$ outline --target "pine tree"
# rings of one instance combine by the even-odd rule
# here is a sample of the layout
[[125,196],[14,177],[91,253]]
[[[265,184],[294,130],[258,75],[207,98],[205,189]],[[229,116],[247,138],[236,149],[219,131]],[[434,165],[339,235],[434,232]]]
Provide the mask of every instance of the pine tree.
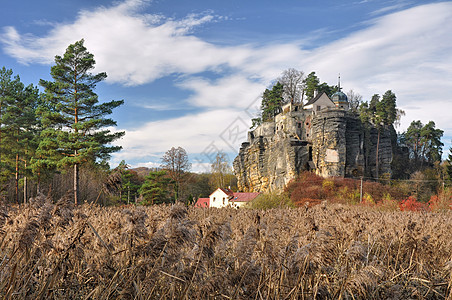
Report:
[[115,121],[105,117],[112,113],[113,109],[123,104],[123,101],[112,101],[99,104],[98,96],[94,91],[96,84],[106,79],[106,73],[92,74],[88,72],[94,68],[95,62],[93,54],[89,53],[85,47],[83,39],[73,44],[69,45],[64,55],[55,57],[55,64],[51,69],[51,74],[53,81],[40,80],[40,85],[45,88],[44,104],[41,108],[42,120],[45,129],[42,133],[43,140],[40,145],[41,154],[49,153],[52,157],[46,157],[43,165],[62,167],[70,166],[74,168],[74,203],[79,203],[79,166],[85,163],[93,163],[97,160],[107,160],[112,152],[119,151],[121,147],[107,145],[122,136],[124,132],[112,133],[104,127],[117,125]]
[[141,187],[138,192],[139,192],[143,199],[142,204],[146,205],[150,205],[163,203],[167,203],[171,202],[170,192],[169,187],[173,182],[171,178],[167,177],[165,169],[158,171],[151,171],[148,176],[145,177],[145,181]]
[[4,140],[9,145],[11,158],[14,165],[15,183],[15,194],[16,202],[19,203],[19,182],[20,176],[24,175],[24,202],[27,198],[26,189],[27,191],[27,178],[30,174],[29,165],[30,167],[30,160],[34,153],[37,147],[37,138],[39,127],[39,121],[36,115],[36,108],[39,102],[39,89],[31,84],[26,87],[19,81],[16,84],[16,94],[11,100],[6,108],[3,116],[4,130],[5,135]]

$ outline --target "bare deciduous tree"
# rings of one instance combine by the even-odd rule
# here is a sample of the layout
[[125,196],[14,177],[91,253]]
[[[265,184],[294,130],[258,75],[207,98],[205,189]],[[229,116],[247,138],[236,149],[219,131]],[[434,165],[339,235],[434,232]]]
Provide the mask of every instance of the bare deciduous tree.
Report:
[[191,164],[189,161],[188,156],[184,148],[180,147],[173,147],[166,152],[162,158],[162,163],[161,167],[166,170],[167,170],[170,177],[174,182],[175,199],[178,200],[180,192],[181,183],[182,183],[184,179],[184,175],[191,169]]
[[353,89],[352,89],[347,92],[347,97],[349,102],[350,108],[351,111],[356,112],[357,112],[360,105],[362,101],[362,97],[359,93],[355,93]]
[[220,151],[216,155],[215,160],[212,162],[211,167],[212,176],[211,177],[211,186],[215,188],[221,187],[220,188],[226,187],[227,175],[231,174],[231,169],[229,165],[229,162],[228,157],[225,153]]
[[284,87],[284,91],[283,96],[285,101],[292,103],[303,102],[302,97],[302,93],[304,88],[304,84],[303,82],[305,77],[303,71],[300,71],[293,68],[289,68],[283,72],[281,76],[278,80]]

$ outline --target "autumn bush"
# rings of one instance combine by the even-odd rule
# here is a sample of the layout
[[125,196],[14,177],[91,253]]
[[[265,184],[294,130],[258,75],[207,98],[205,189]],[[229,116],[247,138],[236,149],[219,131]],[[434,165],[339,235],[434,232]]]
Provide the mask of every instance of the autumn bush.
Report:
[[255,210],[224,208],[220,209],[187,207],[180,204],[143,207],[130,206],[118,207],[103,207],[85,204],[75,207],[69,197],[63,197],[55,203],[41,195],[24,206],[0,206],[0,298],[8,299],[314,299],[445,299],[451,296],[452,265],[450,233],[452,229],[452,212],[402,212],[377,210],[364,207],[325,203],[309,208]]
[[[314,174],[313,172],[302,172],[298,177],[289,183],[285,191],[289,196],[293,203],[299,206],[304,206],[308,201],[310,206],[320,203],[324,200],[337,203],[346,204],[356,204],[360,203],[361,191],[361,184],[360,180],[336,177],[324,178]],[[379,182],[371,181],[363,181],[363,200],[364,204],[376,204],[389,197],[394,200],[402,201],[410,195],[407,192],[401,189],[396,185],[383,184]]]

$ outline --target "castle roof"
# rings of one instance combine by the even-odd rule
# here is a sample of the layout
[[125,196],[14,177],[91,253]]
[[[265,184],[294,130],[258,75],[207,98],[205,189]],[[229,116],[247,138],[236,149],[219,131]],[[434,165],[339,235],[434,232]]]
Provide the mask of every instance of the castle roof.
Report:
[[348,102],[348,99],[346,94],[339,90],[339,91],[333,94],[332,97],[332,101],[336,103],[337,102]]
[[314,103],[319,99],[321,98],[324,93],[326,96],[326,93],[324,92],[321,93],[318,93],[317,96],[314,97],[309,100],[305,105],[306,107],[306,105],[310,105]]

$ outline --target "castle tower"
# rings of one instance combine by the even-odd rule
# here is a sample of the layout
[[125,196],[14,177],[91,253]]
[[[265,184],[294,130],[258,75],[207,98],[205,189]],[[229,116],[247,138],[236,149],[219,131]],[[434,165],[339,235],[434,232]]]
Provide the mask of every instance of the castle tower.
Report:
[[339,73],[338,80],[338,91],[332,95],[331,100],[335,103],[336,107],[345,110],[349,110],[349,104],[348,99],[346,94],[341,91],[340,80],[340,75]]

